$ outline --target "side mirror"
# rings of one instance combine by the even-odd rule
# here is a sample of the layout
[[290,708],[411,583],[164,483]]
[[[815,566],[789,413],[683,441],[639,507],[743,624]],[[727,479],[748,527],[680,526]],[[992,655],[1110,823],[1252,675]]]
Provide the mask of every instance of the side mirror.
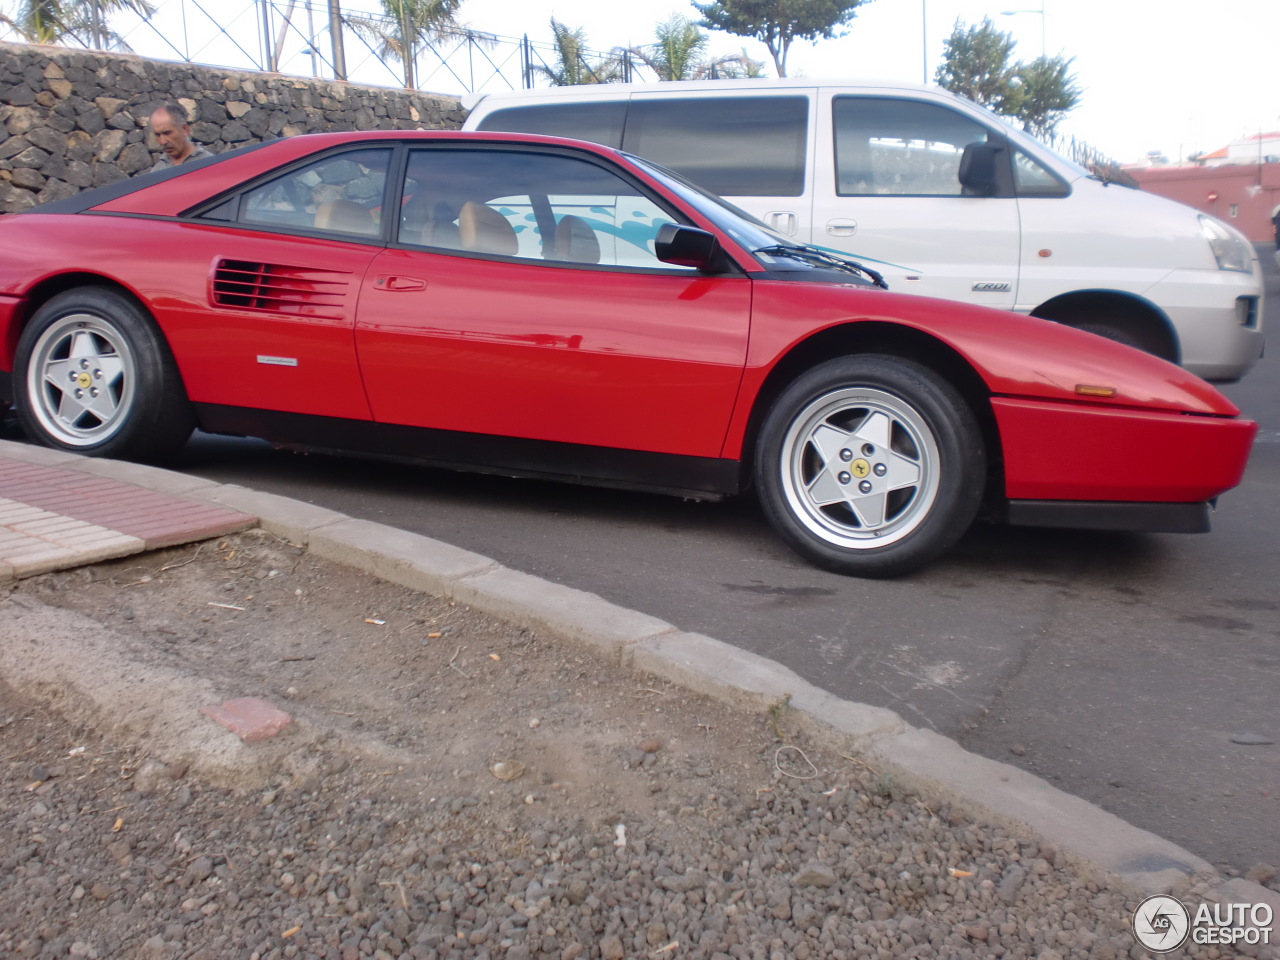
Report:
[[660,261],[675,265],[692,267],[702,270],[710,269],[719,247],[717,238],[710,232],[694,227],[667,223],[660,228],[655,240],[655,255]]
[[979,196],[991,196],[997,193],[999,184],[998,167],[998,157],[1004,148],[991,142],[976,142],[966,145],[963,151],[959,167],[958,178],[961,185],[969,194]]

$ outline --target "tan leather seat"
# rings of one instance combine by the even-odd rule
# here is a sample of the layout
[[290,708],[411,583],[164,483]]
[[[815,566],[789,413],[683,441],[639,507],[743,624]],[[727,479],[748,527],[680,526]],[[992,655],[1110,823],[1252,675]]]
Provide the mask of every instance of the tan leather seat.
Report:
[[458,249],[462,246],[458,226],[454,220],[458,211],[444,202],[435,200],[428,194],[419,192],[403,205],[399,238],[402,242],[435,247]]
[[462,248],[470,251],[500,255],[513,256],[518,252],[518,241],[513,227],[500,213],[484,204],[469,201],[461,207],[458,223]]
[[366,235],[374,235],[377,230],[369,210],[350,200],[337,199],[323,202],[317,207],[314,219],[314,228],[319,229]]
[[557,259],[580,263],[599,264],[601,255],[600,245],[596,235],[586,221],[574,215],[566,215],[557,224],[555,235],[555,247]]
[[463,247],[460,236],[460,229],[458,225],[450,221],[433,219],[426,222],[421,232],[421,243],[427,246],[442,247],[456,249]]

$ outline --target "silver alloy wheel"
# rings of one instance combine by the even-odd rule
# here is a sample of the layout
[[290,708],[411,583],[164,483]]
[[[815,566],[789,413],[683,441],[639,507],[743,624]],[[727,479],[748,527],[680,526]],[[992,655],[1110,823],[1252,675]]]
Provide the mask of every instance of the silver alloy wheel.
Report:
[[933,431],[911,405],[889,392],[868,388],[842,388],[815,399],[793,419],[783,441],[779,465],[783,491],[794,516],[818,537],[838,547],[857,550],[883,547],[908,535],[926,519],[937,497],[940,457]]
[[127,339],[116,326],[98,316],[85,313],[75,313],[58,319],[43,332],[34,344],[27,370],[27,390],[34,417],[50,436],[68,446],[86,447],[103,442],[115,434],[127,420],[135,387],[137,367]]

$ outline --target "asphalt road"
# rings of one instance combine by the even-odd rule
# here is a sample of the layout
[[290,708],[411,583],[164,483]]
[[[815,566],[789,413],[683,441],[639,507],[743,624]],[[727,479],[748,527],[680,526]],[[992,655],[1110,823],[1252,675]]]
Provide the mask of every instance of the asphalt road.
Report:
[[[1226,392],[1262,427],[1245,483],[1222,500],[1209,535],[1123,535],[977,527],[953,554],[918,575],[895,581],[864,581],[827,574],[803,563],[777,540],[749,498],[716,504],[273,451],[262,443],[200,436],[191,442],[182,470],[268,490],[448,541],[550,580],[566,583],[775,659],[840,696],[896,709],[910,722],[953,736],[976,752],[1019,765],[1218,864],[1243,872],[1261,860],[1280,867],[1280,590],[1277,586],[1280,510],[1280,357],[1272,356]],[[1271,276],[1271,296],[1280,296],[1280,281]]]

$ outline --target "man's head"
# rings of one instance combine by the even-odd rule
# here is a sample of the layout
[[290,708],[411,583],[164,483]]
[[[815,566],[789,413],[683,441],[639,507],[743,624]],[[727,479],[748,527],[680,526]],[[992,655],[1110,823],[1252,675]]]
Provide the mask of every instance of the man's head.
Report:
[[189,139],[190,128],[186,113],[182,106],[173,102],[163,104],[150,115],[150,128],[171,162],[177,164],[184,162],[196,149]]

